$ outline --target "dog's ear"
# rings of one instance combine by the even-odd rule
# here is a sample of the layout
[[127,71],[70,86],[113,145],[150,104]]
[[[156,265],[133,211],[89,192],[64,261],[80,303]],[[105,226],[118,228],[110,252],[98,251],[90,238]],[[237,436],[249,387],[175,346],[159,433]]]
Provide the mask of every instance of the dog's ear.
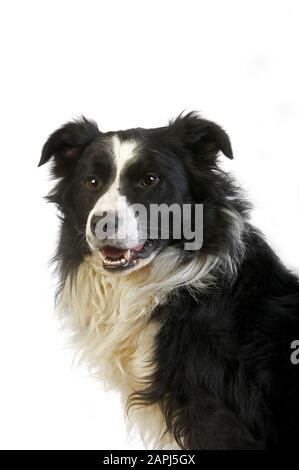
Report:
[[78,160],[87,146],[96,138],[101,134],[95,122],[88,120],[84,117],[76,121],[67,123],[50,135],[43,147],[41,157],[38,166],[42,165],[49,161],[53,156],[54,160],[54,166],[53,171],[56,176],[61,176]]
[[193,152],[193,153],[203,157],[216,157],[220,150],[225,156],[231,159],[233,158],[233,154],[230,140],[227,134],[220,126],[213,122],[200,118],[197,113],[191,112],[184,116],[181,115],[169,124],[181,139],[184,146]]

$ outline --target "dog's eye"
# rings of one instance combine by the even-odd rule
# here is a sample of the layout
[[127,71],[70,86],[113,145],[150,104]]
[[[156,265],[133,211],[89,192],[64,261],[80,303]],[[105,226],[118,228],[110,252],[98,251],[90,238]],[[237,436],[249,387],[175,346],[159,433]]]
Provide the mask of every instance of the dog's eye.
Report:
[[100,184],[100,183],[99,179],[95,176],[91,176],[87,179],[86,184],[88,189],[91,190],[95,190],[99,188]]
[[142,186],[153,186],[158,183],[159,179],[159,178],[157,175],[153,174],[148,174],[144,175],[142,179],[141,179],[139,184]]

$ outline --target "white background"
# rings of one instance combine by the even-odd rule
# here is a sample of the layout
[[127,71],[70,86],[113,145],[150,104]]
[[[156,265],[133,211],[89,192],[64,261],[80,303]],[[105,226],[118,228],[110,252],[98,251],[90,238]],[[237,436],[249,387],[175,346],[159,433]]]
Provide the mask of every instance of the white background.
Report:
[[48,134],[67,120],[82,114],[95,119],[102,131],[137,126],[161,126],[185,109],[201,111],[203,115],[222,124],[231,136],[235,160],[225,162],[225,166],[236,174],[256,206],[253,218],[286,263],[299,273],[299,180],[298,135],[299,111],[298,26],[299,22],[298,1],[277,1],[126,0],[84,1],[68,0],[20,1],[1,1],[0,21],[1,67],[1,136],[0,159],[1,243],[0,404],[0,447],[5,448],[80,448],[111,449],[142,448],[138,440],[128,442],[117,395],[103,392],[99,383],[89,378],[86,371],[72,366],[73,352],[65,349],[66,338],[53,314],[55,280],[47,263],[54,249],[57,227],[55,209],[42,200],[50,186],[46,167],[37,169],[41,148]]

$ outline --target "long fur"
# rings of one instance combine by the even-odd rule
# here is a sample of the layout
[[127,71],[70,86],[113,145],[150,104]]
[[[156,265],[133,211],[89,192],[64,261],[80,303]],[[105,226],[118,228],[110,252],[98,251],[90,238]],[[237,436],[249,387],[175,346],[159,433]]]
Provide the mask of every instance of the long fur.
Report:
[[[51,135],[43,150],[41,165],[54,156],[52,172],[60,179],[48,199],[58,205],[62,215],[60,239],[56,257],[60,270],[60,287],[58,297],[58,308],[65,323],[73,332],[73,340],[82,357],[106,386],[120,391],[130,425],[137,428],[147,446],[157,448],[214,449],[266,449],[295,447],[299,438],[299,367],[290,362],[291,342],[299,337],[299,287],[297,277],[285,268],[258,231],[249,224],[249,205],[230,176],[220,170],[216,160],[219,150],[232,159],[231,146],[227,135],[220,127],[191,113],[172,122],[168,127],[148,130],[137,129],[117,132],[118,141],[136,141],[141,157],[134,155],[134,164],[150,158],[160,170],[170,174],[167,193],[158,190],[142,200],[142,191],[135,192],[124,180],[124,190],[132,202],[153,200],[203,203],[204,207],[204,242],[200,251],[184,252],[182,241],[161,242],[160,251],[150,264],[127,275],[117,276],[103,270],[101,258],[97,252],[91,252],[84,237],[88,214],[109,187],[113,174],[125,179],[127,175],[114,170],[112,162],[102,193],[92,199],[84,192],[80,177],[96,154],[99,162],[109,147],[110,134],[102,134],[94,123],[86,120],[68,124]],[[110,158],[105,155],[106,166]]]

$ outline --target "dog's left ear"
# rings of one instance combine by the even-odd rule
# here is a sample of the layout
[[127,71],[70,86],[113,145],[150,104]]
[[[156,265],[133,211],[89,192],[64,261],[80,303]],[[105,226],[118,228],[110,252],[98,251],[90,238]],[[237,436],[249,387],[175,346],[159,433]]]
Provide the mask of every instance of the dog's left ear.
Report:
[[170,125],[183,142],[184,146],[199,156],[206,157],[216,157],[220,150],[228,159],[233,159],[233,154],[230,140],[227,134],[220,126],[213,122],[200,118],[197,113],[191,112],[184,116],[180,115],[175,121],[171,122]]

